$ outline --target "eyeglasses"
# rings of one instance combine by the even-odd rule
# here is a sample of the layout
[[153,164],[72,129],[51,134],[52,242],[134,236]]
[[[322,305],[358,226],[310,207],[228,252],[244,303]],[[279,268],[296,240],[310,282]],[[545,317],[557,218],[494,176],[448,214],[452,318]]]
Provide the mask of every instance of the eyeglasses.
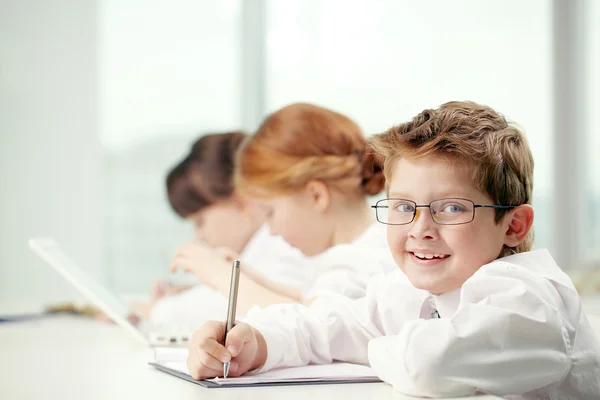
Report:
[[371,207],[376,210],[376,217],[378,222],[389,225],[404,225],[413,222],[420,208],[429,208],[432,219],[435,223],[443,225],[457,225],[469,223],[474,220],[475,212],[475,208],[512,209],[518,206],[475,204],[471,200],[459,198],[446,198],[435,200],[426,205],[419,205],[413,201],[404,199],[394,198],[390,198],[377,201],[377,203]]

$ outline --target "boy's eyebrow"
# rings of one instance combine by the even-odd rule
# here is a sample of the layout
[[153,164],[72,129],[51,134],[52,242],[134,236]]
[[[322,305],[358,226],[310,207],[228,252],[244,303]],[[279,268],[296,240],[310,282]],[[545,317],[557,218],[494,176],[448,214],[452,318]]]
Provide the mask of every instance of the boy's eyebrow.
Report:
[[409,196],[403,193],[397,192],[389,192],[387,197],[390,198],[396,198],[411,199],[411,196]]
[[[454,191],[448,190],[446,191],[438,192],[429,200],[427,202],[440,199],[447,198],[457,198],[470,199],[474,196],[464,193],[460,194]],[[399,198],[416,201],[414,196],[410,196],[405,193],[399,192],[389,192],[387,198]]]

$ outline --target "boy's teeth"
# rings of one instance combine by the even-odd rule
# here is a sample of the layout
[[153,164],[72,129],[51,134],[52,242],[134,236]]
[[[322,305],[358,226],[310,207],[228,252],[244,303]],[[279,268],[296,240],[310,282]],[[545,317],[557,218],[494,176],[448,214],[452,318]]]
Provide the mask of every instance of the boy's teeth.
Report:
[[414,254],[419,258],[424,259],[442,258],[442,259],[447,257],[445,256],[447,255],[434,253],[435,254],[428,253],[430,254],[419,253],[415,252]]

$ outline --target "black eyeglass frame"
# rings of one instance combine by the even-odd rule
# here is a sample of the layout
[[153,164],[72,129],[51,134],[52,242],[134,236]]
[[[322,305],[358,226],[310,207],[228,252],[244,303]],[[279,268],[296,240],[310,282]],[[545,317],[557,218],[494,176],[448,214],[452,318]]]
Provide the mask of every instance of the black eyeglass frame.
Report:
[[[436,224],[445,225],[460,225],[469,223],[473,221],[475,216],[475,210],[478,208],[507,209],[513,209],[519,206],[514,206],[482,204],[475,204],[472,200],[461,198],[444,198],[433,200],[428,204],[420,205],[411,200],[400,198],[385,198],[387,199],[382,199],[376,202],[375,205],[371,205],[371,208],[375,209],[376,217],[377,221],[383,224],[396,226],[399,225],[406,225],[412,223],[415,219],[418,208],[429,208],[430,214],[432,219]],[[434,216],[433,210],[430,205],[435,202],[441,201],[442,200],[458,200],[470,202],[473,206],[472,215],[469,221],[457,223],[439,223]],[[414,205],[414,209],[412,217],[410,221],[403,223],[393,223],[385,222],[379,219],[379,214],[376,210],[383,208],[389,208],[385,206],[379,205],[382,202],[391,200],[402,201],[411,203]]]

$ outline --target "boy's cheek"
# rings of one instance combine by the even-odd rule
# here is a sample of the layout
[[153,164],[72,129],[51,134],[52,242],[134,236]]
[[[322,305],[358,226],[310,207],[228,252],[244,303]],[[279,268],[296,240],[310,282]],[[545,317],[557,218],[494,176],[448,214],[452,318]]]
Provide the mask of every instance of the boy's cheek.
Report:
[[400,253],[404,251],[404,244],[402,240],[402,236],[398,234],[399,233],[392,231],[388,226],[387,236],[387,240],[388,246],[390,249],[392,253]]
[[392,257],[397,267],[401,270],[406,274],[407,274],[406,255],[406,253],[402,251],[397,251],[392,248],[391,251]]
[[393,246],[395,240],[393,231],[389,228],[392,226],[388,225],[387,224],[386,237],[389,248],[393,250],[394,246],[394,244]]

